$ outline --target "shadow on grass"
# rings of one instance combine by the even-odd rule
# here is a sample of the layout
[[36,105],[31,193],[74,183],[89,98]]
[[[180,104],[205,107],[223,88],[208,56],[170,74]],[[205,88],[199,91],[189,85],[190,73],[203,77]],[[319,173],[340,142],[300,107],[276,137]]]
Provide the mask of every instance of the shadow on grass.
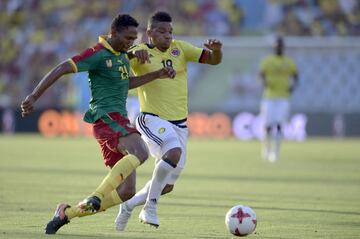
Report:
[[60,233],[53,235],[47,235],[43,233],[37,232],[33,232],[25,231],[21,232],[7,231],[2,231],[1,229],[0,234],[0,238],[14,239],[25,238],[32,238],[36,239],[41,238],[56,238],[79,239],[83,239],[90,238],[88,239],[99,238],[103,239],[110,238],[108,239],[115,238],[140,239],[158,239],[159,237],[155,235],[154,236],[150,236],[147,234],[146,236],[142,235],[132,235],[128,233],[126,234],[127,235],[118,233],[116,234],[100,234],[102,233],[94,234],[68,234]]
[[[54,176],[54,177],[58,175],[61,177],[66,177],[66,175],[78,175],[80,174],[84,176],[101,176],[106,175],[107,172],[105,168],[94,169],[90,169],[70,168],[55,168],[48,166],[44,166],[40,167],[37,165],[27,166],[23,166],[17,167],[9,165],[0,168],[0,172],[4,172],[23,173],[27,173],[31,172],[33,174],[39,174],[38,178],[42,174],[49,175],[49,174]],[[151,173],[138,172],[137,175],[138,179],[142,177],[147,179],[151,177]]]
[[284,184],[299,183],[311,183],[309,184],[318,183],[327,185],[331,184],[340,185],[344,184],[349,185],[360,185],[360,179],[358,178],[353,179],[347,178],[341,178],[315,177],[303,176],[305,177],[285,176],[281,176],[277,177],[271,176],[262,176],[256,175],[253,177],[233,175],[215,175],[217,176],[211,175],[198,175],[188,174],[184,179],[192,181],[194,180],[199,181],[210,181],[214,180],[219,181],[228,181],[255,182],[274,183],[279,182]]
[[[305,212],[326,213],[334,214],[349,215],[354,215],[359,216],[360,212],[355,212],[335,210],[312,209],[305,208],[289,208],[269,207],[254,207],[254,209],[270,210],[277,211],[290,211]],[[224,208],[226,209],[230,206],[227,204],[218,204],[214,205],[214,204],[194,203],[183,203],[175,202],[177,203],[167,202],[162,203],[165,205],[176,206],[192,207],[209,208],[209,207]]]

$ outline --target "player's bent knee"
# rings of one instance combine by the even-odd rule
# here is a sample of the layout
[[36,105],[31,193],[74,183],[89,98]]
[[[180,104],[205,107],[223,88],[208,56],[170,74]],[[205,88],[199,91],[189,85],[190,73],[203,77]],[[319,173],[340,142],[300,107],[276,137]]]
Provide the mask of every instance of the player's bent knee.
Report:
[[182,151],[181,148],[173,148],[166,152],[164,156],[163,155],[163,159],[165,159],[170,160],[173,164],[177,164],[179,162],[181,155]]
[[171,192],[172,190],[173,192],[174,185],[167,184],[162,191],[161,195],[162,194],[163,195]]
[[138,155],[139,160],[143,163],[144,162],[148,159],[149,155],[149,150],[145,142],[141,139],[139,143],[139,157]]
[[141,138],[142,137],[138,134],[134,133],[122,138],[121,137],[121,142],[119,142],[118,149],[119,151],[124,150],[128,153],[134,155],[138,158],[141,163],[145,162],[149,156],[149,151],[145,143]]
[[145,162],[148,158],[149,156],[149,152],[146,150],[142,148],[138,149],[137,149],[134,154],[140,161],[141,163]]

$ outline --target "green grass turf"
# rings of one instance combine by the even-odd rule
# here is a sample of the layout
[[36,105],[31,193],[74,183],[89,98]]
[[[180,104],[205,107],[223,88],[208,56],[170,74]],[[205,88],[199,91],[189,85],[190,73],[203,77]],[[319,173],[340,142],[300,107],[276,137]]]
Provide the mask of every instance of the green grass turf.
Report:
[[[323,238],[360,238],[360,139],[343,140],[313,139],[302,143],[284,142],[281,160],[274,164],[267,163],[260,159],[260,142],[244,142],[233,140],[222,141],[216,140],[201,140],[191,139],[188,148],[188,164],[173,193],[162,198],[160,202],[159,213],[161,226],[156,230],[138,222],[137,218],[140,208],[136,208],[125,233],[120,234],[115,231],[113,224],[118,208],[114,207],[103,213],[74,220],[62,228],[54,238],[134,238],[175,239],[204,238],[233,238],[226,230],[224,224],[224,216],[229,208],[237,204],[250,205],[257,212],[258,224],[256,232],[247,238],[292,238],[296,239]],[[52,217],[57,202],[67,202],[73,205],[88,195],[99,183],[107,172],[102,163],[100,152],[96,140],[84,138],[59,138],[47,139],[33,135],[5,136],[1,135],[0,140],[0,238],[14,239],[25,238],[51,238],[44,234],[43,227]],[[154,160],[150,160],[138,170],[138,189],[151,175]]]

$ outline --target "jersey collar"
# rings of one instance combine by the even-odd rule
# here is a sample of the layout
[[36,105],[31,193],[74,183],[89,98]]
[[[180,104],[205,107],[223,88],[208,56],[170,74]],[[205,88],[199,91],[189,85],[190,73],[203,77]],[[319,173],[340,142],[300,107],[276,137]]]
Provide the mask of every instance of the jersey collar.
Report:
[[175,39],[173,39],[168,49],[164,52],[163,52],[154,45],[151,43],[145,43],[146,46],[150,49],[155,49],[160,52],[163,53],[168,52],[172,47],[175,41]]
[[119,52],[113,49],[109,43],[107,41],[107,37],[109,36],[105,35],[101,35],[100,37],[99,35],[99,43],[103,45],[103,46],[114,54],[116,55],[120,55],[122,53],[120,52]]

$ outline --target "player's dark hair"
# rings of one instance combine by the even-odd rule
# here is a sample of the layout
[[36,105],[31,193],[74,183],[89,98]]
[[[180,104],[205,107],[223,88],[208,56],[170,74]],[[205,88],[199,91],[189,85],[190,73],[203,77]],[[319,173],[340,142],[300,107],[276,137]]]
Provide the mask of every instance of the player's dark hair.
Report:
[[112,21],[111,25],[111,29],[113,29],[117,31],[120,31],[125,28],[133,26],[134,27],[138,27],[139,25],[137,21],[131,16],[127,14],[119,14],[119,15],[115,17]]
[[275,54],[279,55],[283,55],[284,54],[284,50],[285,46],[284,40],[282,36],[278,36],[276,39],[275,50]]
[[167,12],[163,12],[159,11],[160,12],[157,12],[151,17],[151,21],[154,22],[154,21],[163,22],[172,22],[172,18],[171,17]]
[[167,12],[163,12],[159,11],[159,12],[154,13],[150,18],[148,22],[148,29],[152,28],[154,23],[159,22],[167,22],[171,23],[172,22],[172,18],[171,17]]

